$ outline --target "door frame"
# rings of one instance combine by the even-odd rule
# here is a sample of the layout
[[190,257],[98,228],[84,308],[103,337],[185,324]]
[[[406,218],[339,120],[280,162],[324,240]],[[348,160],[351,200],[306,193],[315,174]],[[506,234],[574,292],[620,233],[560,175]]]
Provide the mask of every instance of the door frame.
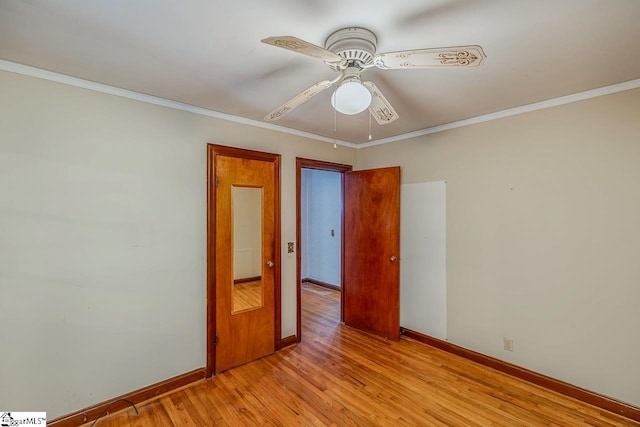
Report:
[[[301,229],[301,189],[302,169],[310,169],[335,172],[341,173],[341,178],[340,182],[342,197],[342,206],[344,206],[344,173],[354,170],[352,165],[342,164],[304,158],[296,157],[296,263],[296,298],[297,302],[296,323],[296,342],[301,342],[302,338],[302,329],[301,310],[302,306],[301,289]],[[341,285],[340,321],[343,321],[344,317],[342,298],[344,291],[344,270],[343,266],[344,262],[344,211],[342,207],[341,216],[341,252],[340,256],[341,260],[341,269],[340,273]]]
[[232,157],[273,162],[275,171],[275,195],[274,218],[275,222],[274,275],[274,351],[282,349],[281,338],[281,198],[280,155],[258,151],[207,143],[207,263],[206,338],[206,378],[212,377],[215,373],[216,301],[216,276],[215,249],[216,237],[215,216],[216,210],[215,159],[217,155]]

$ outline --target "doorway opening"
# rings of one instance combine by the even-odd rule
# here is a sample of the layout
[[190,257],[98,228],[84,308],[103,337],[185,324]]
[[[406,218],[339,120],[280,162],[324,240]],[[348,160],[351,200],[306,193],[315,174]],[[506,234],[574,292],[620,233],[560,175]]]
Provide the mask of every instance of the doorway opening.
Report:
[[314,284],[321,287],[339,291],[341,287],[341,270],[342,196],[341,173],[337,172],[302,168],[301,186],[301,281]]
[[341,295],[343,291],[343,251],[344,235],[343,231],[344,215],[344,173],[352,170],[352,166],[319,161],[308,159],[296,158],[297,191],[297,306],[297,342],[302,340],[302,324],[303,293],[317,293],[331,295],[333,301],[338,300],[339,310],[328,310],[325,315],[337,318],[331,320],[336,323],[343,320],[342,300]]

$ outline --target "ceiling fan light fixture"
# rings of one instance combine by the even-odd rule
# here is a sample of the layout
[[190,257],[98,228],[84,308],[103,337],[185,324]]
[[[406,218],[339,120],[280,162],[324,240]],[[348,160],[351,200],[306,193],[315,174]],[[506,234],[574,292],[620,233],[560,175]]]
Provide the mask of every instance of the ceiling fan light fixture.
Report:
[[348,115],[355,115],[367,109],[371,103],[372,97],[370,91],[362,85],[360,81],[353,80],[343,82],[336,90],[332,96],[331,99],[332,106],[340,113]]
[[324,48],[293,36],[285,36],[269,37],[261,40],[263,43],[322,60],[330,69],[340,74],[336,78],[319,82],[290,99],[263,118],[268,121],[278,120],[286,114],[334,84],[341,81],[331,99],[334,110],[334,125],[337,112],[347,115],[355,115],[369,108],[375,121],[381,125],[389,124],[400,117],[389,102],[372,81],[361,82],[361,74],[370,68],[376,67],[381,70],[453,67],[476,67],[482,64],[486,56],[481,46],[473,45],[429,48],[377,53],[377,36],[367,28],[355,27],[346,27],[333,32],[325,41]]

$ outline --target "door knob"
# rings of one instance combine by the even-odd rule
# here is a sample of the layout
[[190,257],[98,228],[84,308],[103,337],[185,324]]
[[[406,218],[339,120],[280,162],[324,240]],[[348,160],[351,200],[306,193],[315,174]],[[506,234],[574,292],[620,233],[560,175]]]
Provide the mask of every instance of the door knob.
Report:
[[391,256],[389,259],[390,262],[394,262],[397,261],[397,257],[395,256]]
[[274,263],[273,262],[269,260],[270,261],[267,261],[266,265],[268,266],[266,267],[272,268],[274,267]]

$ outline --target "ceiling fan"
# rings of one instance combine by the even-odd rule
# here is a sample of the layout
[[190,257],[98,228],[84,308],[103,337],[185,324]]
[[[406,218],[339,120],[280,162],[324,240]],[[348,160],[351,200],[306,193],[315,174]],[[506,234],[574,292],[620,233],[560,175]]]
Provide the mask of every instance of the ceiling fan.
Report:
[[399,117],[395,110],[373,82],[369,81],[361,82],[361,75],[367,68],[393,69],[431,68],[450,67],[475,67],[481,65],[486,57],[481,46],[474,45],[411,50],[382,53],[376,53],[377,39],[374,33],[367,29],[358,27],[348,27],[336,31],[327,38],[323,48],[292,36],[269,37],[260,41],[264,43],[313,57],[322,60],[334,71],[340,74],[332,80],[322,80],[290,99],[263,118],[268,121],[275,121],[321,92],[338,82],[338,87],[332,96],[331,101],[334,108],[344,114],[357,114],[368,108],[370,113],[380,125],[391,123]]

